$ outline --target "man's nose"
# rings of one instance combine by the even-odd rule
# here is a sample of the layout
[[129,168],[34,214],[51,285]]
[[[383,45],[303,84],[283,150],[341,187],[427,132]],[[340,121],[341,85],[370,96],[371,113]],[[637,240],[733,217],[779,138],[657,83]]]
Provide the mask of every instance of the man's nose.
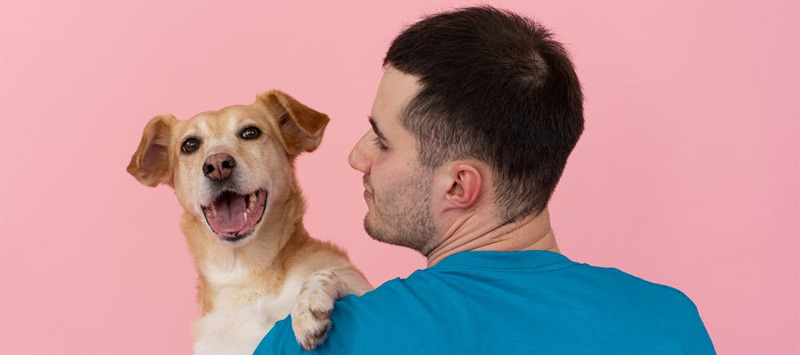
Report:
[[224,153],[218,153],[208,157],[203,165],[203,172],[205,176],[212,180],[223,181],[229,178],[233,172],[236,166],[236,162],[234,158],[228,154]]
[[370,163],[370,159],[364,148],[364,144],[367,136],[369,132],[367,132],[354,146],[349,154],[348,161],[351,167],[365,174],[369,173]]

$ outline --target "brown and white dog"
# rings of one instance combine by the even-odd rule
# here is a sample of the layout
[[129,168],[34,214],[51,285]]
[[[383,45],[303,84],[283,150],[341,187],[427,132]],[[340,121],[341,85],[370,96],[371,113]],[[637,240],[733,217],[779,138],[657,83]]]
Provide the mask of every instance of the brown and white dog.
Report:
[[320,142],[329,117],[302,104],[280,91],[271,91],[258,95],[254,104],[230,106],[217,111],[201,113],[188,120],[178,120],[172,115],[157,116],[147,124],[140,144],[126,169],[144,185],[166,184],[172,187],[184,211],[181,224],[198,272],[198,299],[203,314],[191,325],[195,354],[231,355],[252,353],[262,338],[276,322],[291,313],[296,339],[307,350],[323,341],[330,324],[329,317],[334,300],[352,293],[360,295],[373,288],[366,279],[348,260],[346,254],[331,244],[312,239],[303,227],[304,201],[294,176],[293,161],[298,154],[315,150]]

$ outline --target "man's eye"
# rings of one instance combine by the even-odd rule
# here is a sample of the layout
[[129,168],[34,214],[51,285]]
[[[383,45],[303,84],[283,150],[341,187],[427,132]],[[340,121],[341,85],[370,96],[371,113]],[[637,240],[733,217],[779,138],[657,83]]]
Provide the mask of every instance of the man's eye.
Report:
[[374,139],[374,142],[377,147],[382,151],[385,151],[389,148],[381,141],[380,137],[376,136]]

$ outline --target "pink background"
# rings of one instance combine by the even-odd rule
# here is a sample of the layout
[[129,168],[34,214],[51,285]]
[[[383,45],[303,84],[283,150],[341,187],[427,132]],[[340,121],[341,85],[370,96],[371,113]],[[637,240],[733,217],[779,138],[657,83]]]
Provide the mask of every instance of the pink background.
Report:
[[[366,119],[381,72],[380,61],[394,35],[423,14],[470,3],[445,1],[346,2],[180,1],[30,1],[0,2],[0,231],[1,235],[0,354],[190,354],[189,324],[196,315],[193,267],[178,226],[179,207],[169,187],[148,189],[124,172],[148,119],[168,111],[183,119],[199,112],[252,101],[256,93],[278,87],[333,118],[320,150],[299,159],[298,174],[310,205],[305,221],[312,235],[339,243],[375,285],[425,266],[416,253],[371,241],[362,230],[363,203],[360,175],[346,165],[348,150],[368,127]],[[494,4],[535,17],[554,30],[570,48],[586,93],[586,129],[551,203],[553,225],[563,252],[573,260],[617,268],[641,277],[680,288],[695,301],[719,354],[798,354],[798,216],[799,218],[798,1],[610,1],[499,1]]]

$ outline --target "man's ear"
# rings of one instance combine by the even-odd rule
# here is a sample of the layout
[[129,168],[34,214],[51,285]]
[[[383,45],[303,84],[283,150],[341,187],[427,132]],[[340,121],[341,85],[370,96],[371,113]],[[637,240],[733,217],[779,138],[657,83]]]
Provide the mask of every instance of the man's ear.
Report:
[[468,163],[454,162],[456,163],[447,165],[438,180],[444,189],[444,197],[443,206],[445,210],[450,209],[468,208],[474,205],[484,192],[482,185],[483,182],[482,169],[472,164]]
[[161,183],[172,185],[172,168],[169,154],[169,150],[171,138],[171,130],[177,119],[171,115],[161,115],[153,118],[146,126],[139,146],[135,153],[134,153],[126,170],[140,182],[145,185],[153,187]]
[[295,156],[301,153],[314,151],[319,145],[325,128],[329,121],[329,117],[302,104],[290,96],[278,90],[273,90],[257,96],[257,100],[266,106],[275,120],[276,126],[282,137],[282,141],[287,152],[291,156]]

